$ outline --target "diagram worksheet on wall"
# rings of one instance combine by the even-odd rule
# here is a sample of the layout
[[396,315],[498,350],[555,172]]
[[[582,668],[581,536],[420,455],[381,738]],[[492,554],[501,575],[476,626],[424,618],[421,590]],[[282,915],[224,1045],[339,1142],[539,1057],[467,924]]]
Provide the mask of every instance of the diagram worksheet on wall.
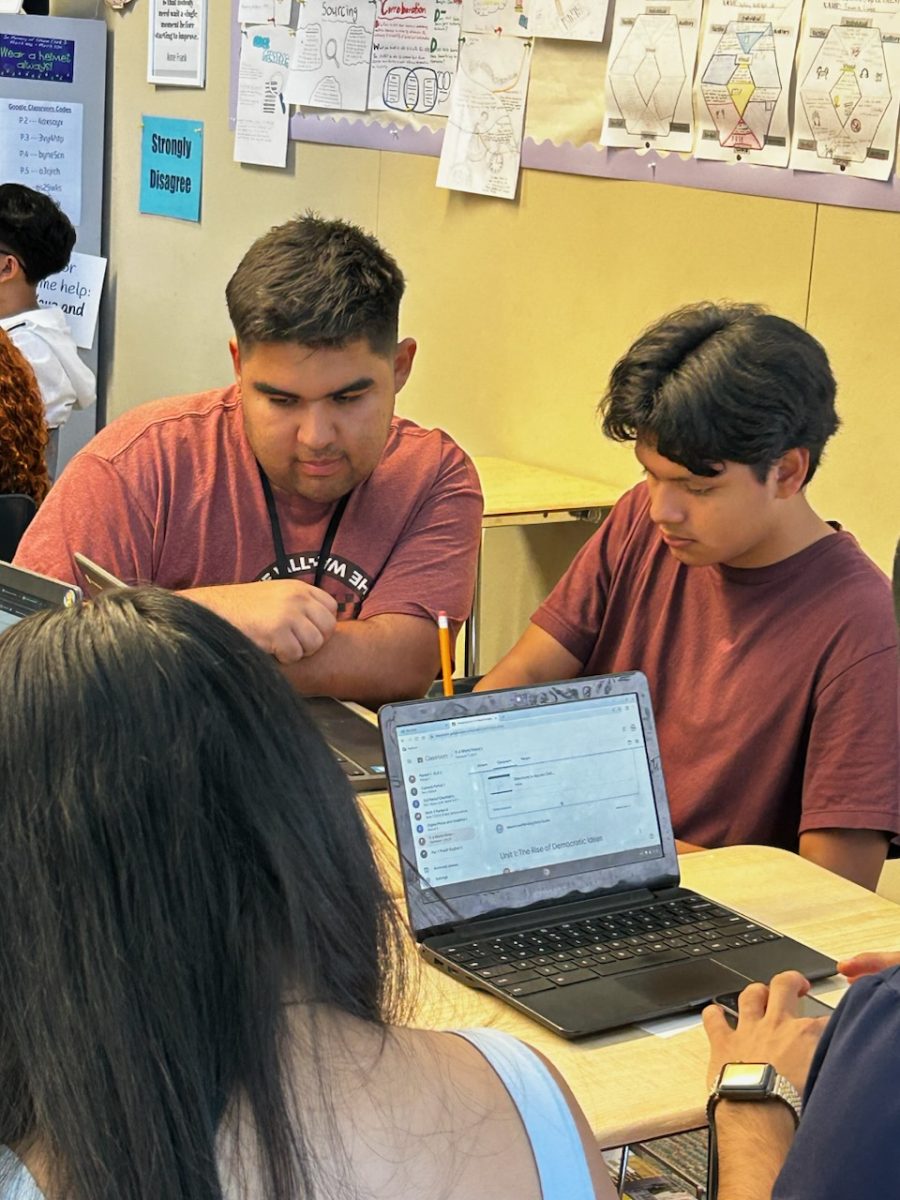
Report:
[[444,136],[437,179],[437,186],[480,194],[514,198],[518,180],[525,109],[532,50],[532,41],[488,35],[465,34],[460,40],[459,65],[451,94],[449,119]]
[[800,45],[791,168],[818,171],[884,180],[891,175],[896,149],[900,103],[900,0],[807,0],[805,29]]
[[636,0],[618,0],[615,6],[613,30],[609,52],[605,94],[606,107],[601,138],[603,145],[618,147],[639,147],[690,152],[693,140],[692,79],[700,30],[701,0],[669,0],[661,4]]
[[694,156],[721,161],[744,161],[786,168],[790,153],[790,102],[793,65],[801,13],[802,0],[707,0],[706,20],[694,90],[697,127]]

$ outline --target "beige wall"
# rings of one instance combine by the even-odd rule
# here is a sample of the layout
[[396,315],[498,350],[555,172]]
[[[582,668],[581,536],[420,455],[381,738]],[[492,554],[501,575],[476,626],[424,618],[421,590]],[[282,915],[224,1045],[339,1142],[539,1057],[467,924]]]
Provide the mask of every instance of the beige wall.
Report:
[[[900,216],[741,196],[525,171],[517,204],[436,190],[436,159],[294,143],[286,171],[235,165],[227,116],[230,45],[229,0],[210,0],[208,78],[205,91],[153,87],[146,82],[147,6],[139,1],[122,13],[106,13],[113,40],[107,209],[111,284],[105,307],[104,373],[110,417],[156,396],[217,385],[230,377],[223,286],[249,242],[263,229],[306,207],[358,221],[375,232],[397,256],[409,279],[402,331],[420,338],[420,358],[400,408],[415,419],[444,426],[474,453],[506,456],[626,485],[637,476],[630,450],[603,443],[592,414],[611,364],[641,326],[670,307],[694,299],[728,297],[760,301],[809,327],[826,344],[838,376],[843,427],[812,497],[825,516],[840,518],[887,570],[900,529],[900,404],[896,393],[891,312],[900,299]],[[141,113],[202,119],[206,125],[201,225],[138,214]],[[551,554],[544,533],[506,539],[516,562],[497,577],[489,615],[498,647],[506,643],[524,619],[519,614],[553,574],[546,561],[571,550],[571,533],[558,535]]]

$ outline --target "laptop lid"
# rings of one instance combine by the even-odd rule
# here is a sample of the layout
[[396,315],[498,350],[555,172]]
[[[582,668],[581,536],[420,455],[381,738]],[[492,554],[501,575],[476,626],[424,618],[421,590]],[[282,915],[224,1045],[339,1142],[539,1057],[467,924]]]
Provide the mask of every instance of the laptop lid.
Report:
[[641,672],[633,672],[441,699],[390,704],[380,709],[379,718],[411,925],[419,940],[465,921],[635,889],[678,886],[679,872],[647,680]]
[[108,590],[127,587],[120,579],[79,552],[75,552],[73,558],[85,580],[88,593],[91,598],[95,599],[104,592]]
[[60,606],[71,607],[81,601],[82,593],[78,587],[0,561],[0,633],[25,617],[44,609]]

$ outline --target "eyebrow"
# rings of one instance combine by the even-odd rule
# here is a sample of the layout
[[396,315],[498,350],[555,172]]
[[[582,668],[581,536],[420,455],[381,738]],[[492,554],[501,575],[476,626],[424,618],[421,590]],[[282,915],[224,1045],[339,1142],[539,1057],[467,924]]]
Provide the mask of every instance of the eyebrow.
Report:
[[[374,385],[374,379],[370,377],[361,377],[325,394],[322,398],[331,399],[350,393],[364,391]],[[300,400],[300,395],[289,390],[272,385],[263,381],[255,381],[253,385],[258,392],[270,396],[289,397]]]

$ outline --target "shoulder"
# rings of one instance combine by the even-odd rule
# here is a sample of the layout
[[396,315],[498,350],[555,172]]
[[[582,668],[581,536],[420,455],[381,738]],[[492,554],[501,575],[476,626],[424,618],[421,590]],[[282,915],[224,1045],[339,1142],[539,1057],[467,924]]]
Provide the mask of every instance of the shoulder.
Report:
[[411,515],[440,504],[452,503],[471,515],[473,520],[480,520],[482,505],[481,487],[476,470],[470,458],[444,430],[424,428],[404,418],[393,417],[382,457],[361,491],[368,501],[383,499],[396,511],[405,510]]
[[801,585],[811,598],[822,619],[821,630],[826,649],[834,654],[836,663],[843,661],[848,666],[873,654],[897,648],[897,630],[890,582],[887,577],[862,549],[851,533],[842,530],[811,547],[804,565]]
[[141,405],[117,418],[93,439],[85,449],[89,453],[112,462],[150,444],[171,445],[183,439],[198,442],[238,429],[240,404],[237,388],[233,386],[190,395],[167,398]]
[[418,462],[430,467],[438,467],[450,463],[466,463],[474,471],[470,458],[457,442],[446,432],[435,427],[431,430],[403,416],[395,416],[392,420],[382,459],[383,463]]

